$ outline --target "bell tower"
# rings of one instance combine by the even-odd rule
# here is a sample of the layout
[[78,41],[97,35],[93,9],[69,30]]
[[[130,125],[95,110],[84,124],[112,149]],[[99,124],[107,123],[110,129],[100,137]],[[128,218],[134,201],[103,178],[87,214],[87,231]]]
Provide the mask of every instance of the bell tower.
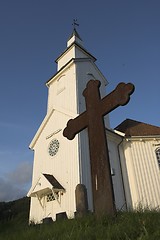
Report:
[[[48,80],[46,84],[48,88],[49,93],[48,94],[48,110],[53,108],[54,105],[56,105],[74,113],[74,114],[78,114],[85,110],[84,98],[82,94],[87,82],[92,79],[97,79],[101,81],[101,96],[103,97],[106,93],[106,88],[105,88],[108,83],[106,79],[95,64],[96,58],[87,51],[83,46],[83,42],[76,29],[74,28],[70,37],[67,42],[67,47],[64,51],[55,61],[57,64],[57,73],[53,77]],[[109,127],[109,119],[106,120],[107,127]]]

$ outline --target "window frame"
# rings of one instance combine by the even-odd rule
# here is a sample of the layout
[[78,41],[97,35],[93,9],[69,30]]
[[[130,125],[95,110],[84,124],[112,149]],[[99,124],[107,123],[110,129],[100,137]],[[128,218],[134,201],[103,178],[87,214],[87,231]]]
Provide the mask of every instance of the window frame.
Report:
[[159,147],[155,149],[155,151],[157,162],[160,169],[160,147]]

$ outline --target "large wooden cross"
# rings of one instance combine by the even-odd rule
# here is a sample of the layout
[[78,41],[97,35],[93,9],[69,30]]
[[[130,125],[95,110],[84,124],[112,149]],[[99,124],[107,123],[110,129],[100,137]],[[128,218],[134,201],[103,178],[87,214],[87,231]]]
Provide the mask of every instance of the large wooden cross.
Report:
[[134,91],[134,85],[130,83],[127,84],[123,83],[118,84],[114,91],[113,91],[102,99],[101,100],[99,89],[100,85],[100,81],[96,80],[90,80],[87,84],[86,88],[83,92],[83,96],[85,97],[86,106],[86,110],[77,117],[68,121],[67,126],[64,130],[62,134],[70,140],[72,140],[75,136],[75,135],[84,129],[88,127],[89,145],[90,155],[91,177],[92,186],[93,202],[93,210],[97,216],[104,214],[114,215],[115,211],[114,197],[109,158],[104,120],[104,116],[116,108],[121,105],[122,106],[127,104],[130,98],[130,96]]

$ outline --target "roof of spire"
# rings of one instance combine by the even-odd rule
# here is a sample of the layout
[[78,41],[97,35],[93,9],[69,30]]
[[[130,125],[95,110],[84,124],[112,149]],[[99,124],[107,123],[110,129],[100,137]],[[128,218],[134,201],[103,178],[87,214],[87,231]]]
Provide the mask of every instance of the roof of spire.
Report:
[[69,40],[74,36],[78,38],[82,41],[82,40],[75,27],[74,27],[71,35],[68,40]]
[[75,25],[73,29],[73,30],[67,42],[67,47],[68,47],[73,43],[77,43],[81,45],[82,47],[83,43],[83,42],[80,36],[77,31]]

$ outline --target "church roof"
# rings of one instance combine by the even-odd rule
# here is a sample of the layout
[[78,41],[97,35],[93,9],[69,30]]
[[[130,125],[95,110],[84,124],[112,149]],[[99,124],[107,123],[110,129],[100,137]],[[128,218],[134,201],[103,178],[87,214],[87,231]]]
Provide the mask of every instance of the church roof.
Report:
[[38,179],[35,183],[34,186],[33,184],[27,195],[29,197],[35,197],[39,196],[39,197],[46,194],[51,191],[65,191],[64,187],[63,187],[53,175],[47,174],[43,174],[41,173],[39,178]]
[[73,42],[70,46],[65,49],[63,53],[59,55],[55,61],[57,64],[58,61],[62,56],[63,55],[73,46],[75,46],[79,48],[80,49],[90,57],[94,60],[92,61],[96,61],[97,60],[93,55],[89,53],[86,49],[76,42]]
[[75,36],[81,40],[82,40],[76,29],[74,28],[71,35],[68,40],[72,38],[74,36]]
[[59,183],[53,175],[47,174],[43,174],[45,177],[53,187],[55,189],[64,190],[63,186]]
[[130,119],[127,119],[125,120],[114,129],[117,130],[121,132],[125,133],[125,136],[147,136],[160,135],[160,127],[156,126],[155,126],[141,122]]

